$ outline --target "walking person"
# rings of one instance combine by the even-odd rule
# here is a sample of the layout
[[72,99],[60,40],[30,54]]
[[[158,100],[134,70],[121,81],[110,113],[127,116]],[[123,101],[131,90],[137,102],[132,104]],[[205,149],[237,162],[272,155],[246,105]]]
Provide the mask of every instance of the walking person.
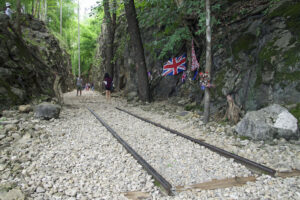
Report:
[[106,100],[107,102],[111,102],[111,95],[112,83],[112,79],[107,72],[106,74],[105,72],[104,81],[106,93]]
[[13,13],[10,7],[12,5],[8,2],[6,2],[6,6],[5,13],[11,20],[12,16],[12,12]]
[[77,89],[77,95],[75,96],[78,96],[79,91],[80,93],[80,97],[82,94],[82,84],[83,82],[81,77],[77,77],[76,85]]
[[93,92],[94,90],[94,83],[91,83],[91,88]]

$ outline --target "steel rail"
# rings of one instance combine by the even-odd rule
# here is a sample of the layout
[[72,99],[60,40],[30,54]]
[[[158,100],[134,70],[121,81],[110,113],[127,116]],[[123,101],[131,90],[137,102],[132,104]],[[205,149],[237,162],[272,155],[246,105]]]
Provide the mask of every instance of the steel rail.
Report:
[[257,169],[269,175],[274,176],[275,176],[276,172],[277,171],[273,169],[255,162],[237,155],[229,152],[220,148],[216,147],[212,145],[186,135],[177,131],[164,126],[158,123],[151,121],[147,119],[134,114],[120,108],[116,107],[116,109],[126,113],[151,124],[166,130],[177,135],[192,141],[213,151],[221,155],[226,157],[233,158],[235,161],[252,168]]
[[159,182],[161,185],[166,191],[167,195],[173,195],[172,189],[172,185],[165,179],[149,164],[134,150],[115,132],[112,128],[97,115],[94,111],[87,107],[87,108],[106,129],[117,139],[119,143],[121,143],[128,152],[142,165],[147,172],[153,176],[155,180]]

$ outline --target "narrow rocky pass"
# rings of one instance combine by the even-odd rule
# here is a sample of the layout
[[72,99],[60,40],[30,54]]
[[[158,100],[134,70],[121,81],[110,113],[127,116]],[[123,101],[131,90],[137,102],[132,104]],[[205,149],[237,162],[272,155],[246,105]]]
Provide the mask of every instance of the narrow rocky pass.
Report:
[[[280,171],[292,170],[297,169],[300,154],[298,141],[285,142],[285,146],[279,142],[274,146],[257,142],[239,140],[224,133],[229,127],[214,124],[204,125],[197,119],[192,117],[188,118],[177,117],[182,110],[175,108],[169,109],[169,105],[160,103],[146,104],[129,104],[121,98],[113,98],[111,103],[107,103],[104,96],[98,92],[84,91],[82,96],[76,96],[76,92],[71,92],[64,95],[65,104],[59,118],[48,121],[35,119],[32,113],[20,115],[15,111],[7,111],[7,120],[18,120],[15,124],[4,125],[5,136],[1,137],[0,182],[1,186],[0,195],[0,200],[22,199],[138,199],[138,197],[130,197],[129,192],[139,192],[141,199],[287,199],[300,199],[300,179],[298,175],[288,178],[271,177],[267,175],[256,176],[256,181],[247,183],[243,186],[211,190],[194,189],[175,193],[175,196],[167,196],[163,194],[151,176],[137,162],[97,120],[85,107],[90,107],[101,117],[148,162],[174,186],[189,185],[206,182],[216,179],[220,179],[253,175],[249,170],[228,159],[220,157],[199,146],[121,112],[115,109],[116,106],[129,110],[189,135],[206,140],[213,144],[233,152],[243,152],[245,156],[259,162],[263,154],[265,159],[263,163]],[[286,165],[276,165],[275,161],[285,158]],[[236,147],[230,150],[228,146]],[[254,146],[258,150],[252,151]]]

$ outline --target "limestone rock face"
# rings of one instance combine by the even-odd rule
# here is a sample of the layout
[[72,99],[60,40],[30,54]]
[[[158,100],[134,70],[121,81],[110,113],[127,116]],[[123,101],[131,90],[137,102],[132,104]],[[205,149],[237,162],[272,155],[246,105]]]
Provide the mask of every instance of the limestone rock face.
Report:
[[0,111],[10,106],[26,104],[35,98],[40,99],[41,94],[51,97],[55,96],[53,89],[53,84],[57,73],[62,79],[62,89],[65,91],[72,87],[73,77],[71,71],[71,66],[70,57],[65,50],[61,48],[57,39],[52,35],[43,22],[36,19],[29,15],[22,15],[22,22],[21,26],[22,34],[22,38],[17,34],[16,27],[16,23],[14,19],[10,20],[3,14],[0,14]]
[[274,138],[286,138],[284,139],[299,138],[299,133],[297,125],[297,119],[293,115],[288,112],[288,110],[277,104],[272,105],[260,110],[248,112],[245,116],[237,125],[235,129],[238,134],[242,136],[246,136],[252,138],[256,140],[271,140]]
[[[295,0],[283,0],[271,5],[266,4],[258,5],[248,10],[246,14],[240,17],[244,19],[237,23],[232,23],[225,32],[221,27],[216,40],[223,41],[223,47],[218,49],[213,55],[214,61],[215,74],[213,75],[216,86],[213,99],[219,100],[215,104],[220,102],[228,94],[233,94],[235,102],[245,110],[257,110],[270,105],[270,102],[278,104],[299,104],[300,92],[299,88],[300,84],[300,64],[300,55],[298,50],[300,46],[300,41],[298,37],[299,17],[299,9],[300,2]],[[237,1],[231,7],[232,10],[245,2]],[[253,12],[257,14],[257,17],[252,17]],[[272,8],[264,13],[264,9]],[[228,18],[232,17],[234,13],[233,11]],[[247,1],[254,5],[253,1]],[[229,48],[233,51],[228,52]],[[296,6],[298,10],[294,10]]]
[[[267,106],[272,102],[278,104],[300,104],[300,55],[299,50],[300,46],[299,33],[300,2],[296,0],[266,1],[249,0],[249,1],[236,0],[234,1],[218,1],[221,8],[218,15],[219,25],[214,25],[214,38],[212,76],[212,81],[216,87],[211,89],[212,111],[219,110],[220,107],[225,107],[227,94],[232,94],[236,104],[244,110],[257,110]],[[182,74],[166,77],[161,77],[162,67],[168,58],[181,54],[180,50],[175,50],[164,58],[157,59],[159,53],[163,51],[163,47],[155,49],[155,56],[149,52],[149,48],[145,48],[145,57],[148,71],[151,72],[150,87],[154,99],[167,99],[174,96],[188,98],[200,104],[204,95],[199,86],[199,81],[192,81],[194,74],[190,69],[190,62],[187,68],[187,80],[183,85],[180,79]],[[118,56],[116,56],[116,72],[114,78],[114,82],[119,89],[123,88],[126,96],[132,91],[136,90],[137,77],[135,75],[135,66],[132,53],[132,48],[126,39],[126,18],[120,18],[117,26],[115,43],[118,49]],[[104,51],[103,44],[106,38],[102,35],[99,39],[98,65],[93,67],[93,76],[97,76],[102,73],[100,77],[92,77],[94,83],[102,81],[104,71],[100,61],[106,59],[101,50]],[[153,34],[159,28],[156,24],[149,28],[141,28],[141,33],[145,46],[161,42],[160,37],[157,42]],[[205,43],[201,42],[203,35],[193,38],[199,44],[194,47],[203,72],[205,65]],[[190,42],[182,46],[190,59]],[[198,26],[195,19],[188,22],[191,30]]]
[[37,105],[35,108],[35,114],[34,114],[36,118],[40,118],[48,120],[54,118],[58,118],[60,113],[61,107],[57,105],[49,103],[44,103]]

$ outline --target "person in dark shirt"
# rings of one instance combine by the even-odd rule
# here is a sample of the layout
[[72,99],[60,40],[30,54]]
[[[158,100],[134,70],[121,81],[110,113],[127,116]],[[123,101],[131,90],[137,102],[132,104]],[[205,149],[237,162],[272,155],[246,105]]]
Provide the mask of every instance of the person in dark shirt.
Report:
[[105,72],[104,81],[106,93],[106,98],[107,102],[110,102],[111,100],[111,95],[112,83],[112,79],[107,72],[106,74]]
[[82,85],[83,81],[82,78],[78,77],[77,78],[76,82],[77,92],[77,97],[79,92],[80,92],[80,97],[82,93]]

